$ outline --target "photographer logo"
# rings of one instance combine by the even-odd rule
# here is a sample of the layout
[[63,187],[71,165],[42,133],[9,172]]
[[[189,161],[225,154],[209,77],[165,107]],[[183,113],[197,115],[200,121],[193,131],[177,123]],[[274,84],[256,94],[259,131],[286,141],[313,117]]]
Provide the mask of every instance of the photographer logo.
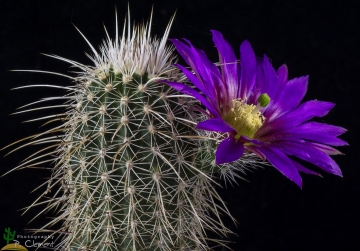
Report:
[[[6,228],[5,227],[5,232],[3,235],[4,240],[6,241],[6,245],[2,248],[1,247],[1,251],[9,250],[14,251],[28,251],[28,248],[36,248],[34,249],[41,248],[54,248],[54,242],[51,240],[55,237],[54,236],[44,235],[19,235],[21,234],[16,235],[16,231],[11,231],[10,227]],[[21,241],[23,245],[20,244]]]

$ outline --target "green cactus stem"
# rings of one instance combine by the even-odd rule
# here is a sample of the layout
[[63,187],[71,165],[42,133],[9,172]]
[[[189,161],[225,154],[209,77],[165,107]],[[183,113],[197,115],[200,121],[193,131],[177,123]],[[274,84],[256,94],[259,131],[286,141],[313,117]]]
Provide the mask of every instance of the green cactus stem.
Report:
[[[166,79],[172,81],[186,81],[185,77],[179,73],[173,65],[176,61],[173,54],[174,48],[166,45],[172,18],[161,40],[150,37],[151,23],[139,26],[134,25],[133,31],[128,27],[120,38],[117,29],[115,41],[108,37],[98,53],[88,41],[93,54],[89,56],[95,66],[88,66],[54,55],[49,56],[69,63],[81,70],[76,77],[59,74],[72,80],[74,85],[69,87],[51,86],[69,91],[62,99],[66,99],[67,110],[57,115],[53,115],[48,123],[62,121],[61,125],[31,137],[31,144],[49,144],[44,149],[36,152],[19,165],[16,169],[37,167],[49,162],[55,163],[51,177],[45,184],[47,188],[41,197],[30,206],[47,205],[38,215],[54,209],[58,215],[40,230],[47,230],[58,223],[62,223],[60,228],[52,233],[60,236],[56,249],[69,251],[108,250],[130,251],[141,250],[183,251],[188,250],[211,250],[210,243],[225,245],[222,241],[208,238],[207,231],[212,231],[224,237],[232,232],[222,223],[220,215],[230,215],[225,205],[215,190],[214,172],[220,172],[220,168],[214,165],[214,147],[218,138],[210,135],[200,135],[193,129],[200,117],[190,109],[195,101],[188,96],[179,93],[159,81]],[[221,175],[228,177],[226,173],[232,171],[224,165],[221,170]],[[60,98],[47,98],[44,102]]]

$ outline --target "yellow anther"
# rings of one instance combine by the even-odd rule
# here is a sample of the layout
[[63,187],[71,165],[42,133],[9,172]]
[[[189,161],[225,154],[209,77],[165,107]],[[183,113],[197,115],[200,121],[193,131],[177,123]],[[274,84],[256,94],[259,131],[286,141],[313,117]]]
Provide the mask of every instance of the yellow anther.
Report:
[[223,119],[228,123],[234,128],[236,129],[237,133],[236,137],[237,139],[242,136],[253,137],[255,133],[262,125],[265,119],[265,117],[257,110],[255,105],[245,103],[243,100],[237,99],[232,101],[232,106],[231,110]]

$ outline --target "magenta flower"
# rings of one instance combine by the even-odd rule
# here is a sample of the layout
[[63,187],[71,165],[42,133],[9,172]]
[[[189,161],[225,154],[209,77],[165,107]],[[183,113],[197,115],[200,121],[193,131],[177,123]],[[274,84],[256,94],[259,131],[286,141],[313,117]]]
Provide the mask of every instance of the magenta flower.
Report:
[[180,92],[194,96],[207,110],[198,109],[207,115],[208,119],[197,124],[197,129],[224,133],[225,137],[218,146],[216,153],[216,163],[221,164],[235,161],[241,157],[245,150],[254,153],[264,160],[266,159],[284,175],[301,187],[302,181],[298,171],[318,175],[319,174],[306,168],[296,161],[296,158],[309,162],[332,174],[343,176],[336,162],[328,156],[341,153],[331,146],[347,145],[347,143],[336,137],[347,131],[343,128],[318,122],[307,122],[314,117],[323,117],[333,108],[335,104],[328,102],[313,100],[300,104],[307,90],[308,76],[288,80],[288,73],[286,65],[282,65],[276,72],[265,54],[263,58],[256,58],[250,43],[245,40],[240,47],[240,63],[238,63],[233,50],[230,45],[218,31],[212,31],[213,39],[219,53],[220,64],[219,68],[208,59],[203,51],[196,48],[188,41],[171,40],[180,54],[191,68],[193,73],[181,65],[177,65],[187,77],[194,86],[173,82],[165,82]]

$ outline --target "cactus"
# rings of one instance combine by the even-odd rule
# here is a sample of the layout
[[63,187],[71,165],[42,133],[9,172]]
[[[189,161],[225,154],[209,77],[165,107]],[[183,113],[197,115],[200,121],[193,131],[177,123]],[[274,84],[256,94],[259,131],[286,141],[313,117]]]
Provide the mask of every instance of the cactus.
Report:
[[6,240],[7,244],[8,244],[13,240],[14,240],[16,233],[15,229],[13,232],[11,232],[9,227],[7,228],[5,228],[5,232],[3,236],[4,240]]
[[[31,141],[24,145],[47,144],[45,148],[31,155],[15,169],[34,167],[50,162],[54,163],[51,178],[43,185],[47,189],[29,208],[41,205],[46,205],[38,215],[51,210],[57,211],[56,217],[39,230],[48,230],[59,222],[62,226],[51,234],[59,237],[56,249],[73,251],[78,250],[134,250],[211,250],[210,243],[225,245],[222,241],[207,237],[207,231],[212,231],[224,237],[232,232],[222,224],[220,215],[227,214],[234,221],[215,189],[216,178],[213,174],[218,172],[230,181],[234,181],[234,167],[229,164],[218,167],[214,165],[214,148],[218,135],[205,132],[200,134],[194,130],[194,126],[201,118],[192,112],[192,105],[196,100],[161,83],[163,79],[180,82],[186,79],[173,65],[176,60],[171,46],[165,45],[173,18],[166,29],[162,39],[152,38],[150,34],[151,22],[130,28],[130,17],[120,38],[117,27],[114,41],[108,36],[98,53],[83,34],[79,31],[91,48],[93,55],[88,55],[95,65],[89,66],[54,55],[46,55],[69,63],[80,70],[76,77],[54,73],[71,79],[74,85],[69,87],[46,86],[65,89],[69,92],[63,97],[42,99],[42,102],[65,98],[66,111],[58,115],[46,116],[40,119],[51,119],[45,124],[61,121],[60,125],[41,133],[28,137]],[[252,154],[239,161],[249,158],[247,162],[250,166],[257,164],[251,161]]]

